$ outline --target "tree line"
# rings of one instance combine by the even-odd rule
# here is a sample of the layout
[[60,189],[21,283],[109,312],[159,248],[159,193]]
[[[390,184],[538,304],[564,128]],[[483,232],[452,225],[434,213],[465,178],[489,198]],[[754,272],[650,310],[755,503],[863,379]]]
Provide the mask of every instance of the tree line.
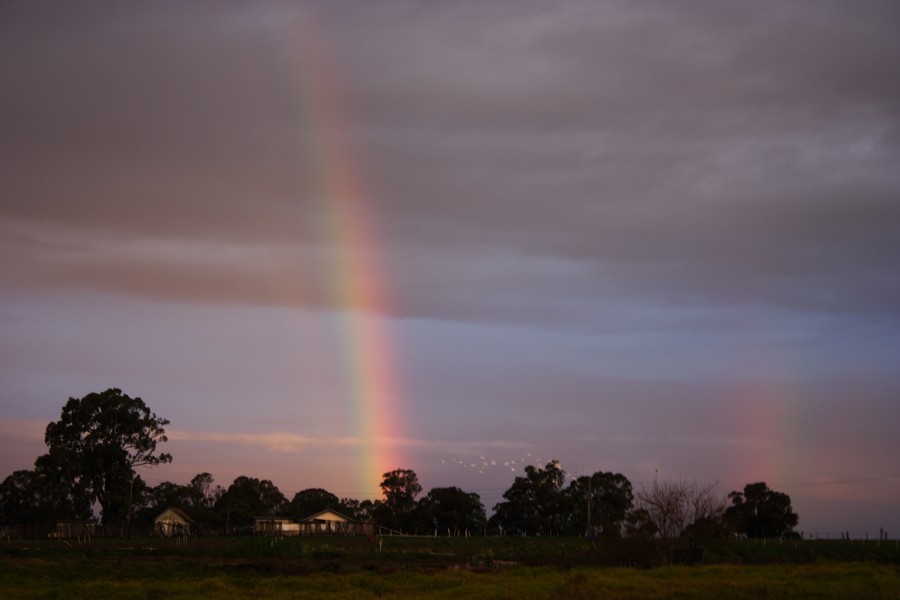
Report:
[[164,428],[170,422],[155,415],[140,398],[131,398],[116,387],[78,399],[72,398],[63,406],[60,418],[46,427],[47,452],[36,459],[33,469],[13,472],[0,485],[0,525],[50,526],[59,521],[93,521],[93,506],[99,506],[101,524],[149,524],[164,508],[179,507],[194,519],[200,532],[239,532],[250,528],[256,516],[287,516],[299,520],[328,508],[359,521],[372,522],[384,529],[407,533],[432,534],[573,535],[650,541],[668,556],[674,548],[707,538],[739,535],[755,538],[791,537],[798,522],[789,495],[772,490],[763,482],[752,483],[723,497],[714,488],[686,481],[663,481],[635,490],[625,475],[603,471],[570,479],[556,459],[543,466],[528,465],[488,515],[479,495],[454,487],[436,487],[425,493],[412,469],[397,469],[384,474],[380,486],[384,497],[375,500],[343,498],[321,488],[302,489],[289,500],[271,481],[241,475],[226,488],[216,484],[210,473],[199,473],[186,486],[165,481],[152,487],[134,469],[171,462],[171,454],[157,452],[157,445],[167,441]]

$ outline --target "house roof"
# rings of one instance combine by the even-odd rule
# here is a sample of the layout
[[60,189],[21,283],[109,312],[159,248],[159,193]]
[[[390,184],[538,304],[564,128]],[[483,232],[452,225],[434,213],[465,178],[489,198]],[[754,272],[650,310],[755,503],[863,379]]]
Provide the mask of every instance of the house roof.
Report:
[[188,523],[193,523],[194,521],[188,514],[181,509],[176,507],[168,507],[161,513],[156,517],[156,521],[157,520],[168,512],[172,513],[181,519]]
[[334,510],[330,509],[325,509],[307,517],[301,520],[307,522],[316,521],[314,520],[321,519],[322,515],[330,514],[334,515],[344,520],[349,522],[353,522],[353,519]]

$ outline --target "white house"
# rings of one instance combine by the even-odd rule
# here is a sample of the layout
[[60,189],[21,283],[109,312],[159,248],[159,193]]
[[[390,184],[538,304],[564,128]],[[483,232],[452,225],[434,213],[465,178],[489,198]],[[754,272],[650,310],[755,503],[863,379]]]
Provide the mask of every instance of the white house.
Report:
[[328,525],[336,523],[347,523],[352,521],[350,518],[335,511],[330,509],[326,509],[303,519],[303,523],[314,523],[324,525]]
[[173,507],[169,507],[154,519],[154,527],[157,534],[165,536],[185,535],[189,535],[194,520],[181,509]]
[[374,535],[374,525],[371,523],[362,523],[354,521],[350,518],[336,511],[330,509],[326,509],[303,519],[302,522],[304,534],[329,534],[352,535]]

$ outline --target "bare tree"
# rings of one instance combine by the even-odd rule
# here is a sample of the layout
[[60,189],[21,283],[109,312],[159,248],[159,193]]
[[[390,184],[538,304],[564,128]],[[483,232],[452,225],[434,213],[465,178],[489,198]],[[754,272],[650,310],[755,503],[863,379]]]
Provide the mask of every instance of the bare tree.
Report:
[[725,498],[714,493],[715,484],[704,486],[684,480],[673,481],[656,482],[650,487],[641,489],[636,495],[635,509],[644,511],[656,529],[664,559],[667,563],[672,561],[674,546],[679,540],[687,542],[688,548],[694,548],[701,539],[720,536],[722,531],[722,517],[727,506]]

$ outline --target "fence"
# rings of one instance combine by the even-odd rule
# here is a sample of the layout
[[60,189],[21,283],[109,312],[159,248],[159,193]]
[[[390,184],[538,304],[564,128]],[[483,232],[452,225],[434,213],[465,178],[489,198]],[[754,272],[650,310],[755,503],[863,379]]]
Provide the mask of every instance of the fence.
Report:
[[[105,525],[87,522],[62,522],[55,525],[8,525],[0,526],[0,539],[5,540],[34,539],[73,539],[178,536],[187,534],[181,527],[160,527],[153,524],[141,525]],[[255,535],[274,536],[313,536],[320,535],[347,536],[362,535],[371,537],[375,535],[375,525],[371,523],[340,522],[328,523],[292,523],[288,524],[270,523],[262,527],[258,524],[254,529]],[[202,527],[195,524],[190,527],[191,535],[221,535],[226,533],[222,530]],[[240,534],[247,534],[251,531],[244,529]],[[236,531],[227,532],[233,535]]]
[[254,525],[254,533],[266,536],[291,536],[326,535],[349,536],[358,535],[373,536],[375,532],[375,525],[371,523],[334,521],[320,522],[304,522],[298,523],[278,521],[260,520]]
[[55,525],[12,525],[0,526],[0,539],[65,539],[98,538],[149,537],[155,534],[153,525],[105,525],[87,522],[62,522]]

